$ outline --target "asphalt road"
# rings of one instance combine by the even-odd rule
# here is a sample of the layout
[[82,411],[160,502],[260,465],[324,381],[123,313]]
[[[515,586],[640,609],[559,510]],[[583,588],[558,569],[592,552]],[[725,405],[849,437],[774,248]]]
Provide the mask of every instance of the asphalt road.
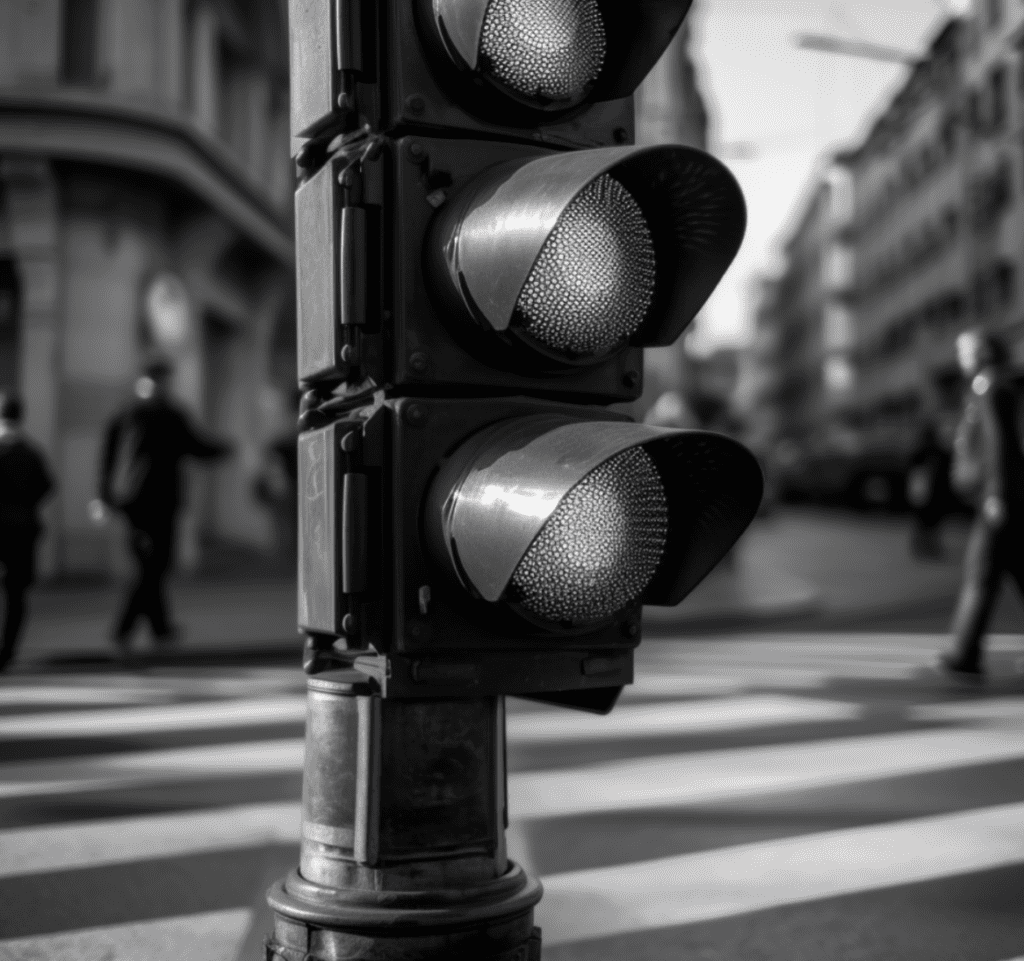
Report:
[[[546,884],[538,920],[544,930],[544,961],[646,959],[920,959],[924,961],[1006,961],[1024,956],[1024,637],[996,637],[986,684],[958,686],[928,672],[941,637],[916,633],[802,632],[645,641],[640,650],[639,681],[607,719],[512,702],[509,711],[511,848]],[[134,672],[89,667],[60,673],[25,670],[0,680],[0,958],[216,961],[258,957],[267,919],[259,908],[266,885],[295,864],[303,713],[302,677],[292,668],[265,665],[241,669],[157,667]]]

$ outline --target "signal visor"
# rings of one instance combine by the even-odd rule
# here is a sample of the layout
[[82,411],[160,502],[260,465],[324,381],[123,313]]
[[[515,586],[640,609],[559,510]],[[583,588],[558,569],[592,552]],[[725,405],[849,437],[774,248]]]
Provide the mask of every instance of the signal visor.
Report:
[[429,549],[455,580],[473,596],[487,602],[507,604],[534,623],[554,631],[591,628],[636,604],[673,605],[679,603],[729,550],[756,514],[762,491],[761,473],[755,459],[743,446],[725,436],[699,431],[674,430],[614,421],[579,422],[557,415],[538,415],[499,422],[469,439],[442,466],[427,497],[425,527]]

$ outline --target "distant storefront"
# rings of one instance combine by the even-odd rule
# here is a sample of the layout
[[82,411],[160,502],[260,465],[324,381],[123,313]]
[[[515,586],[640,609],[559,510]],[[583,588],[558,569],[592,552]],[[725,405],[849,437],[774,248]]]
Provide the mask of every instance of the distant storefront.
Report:
[[263,449],[290,423],[294,307],[290,211],[292,179],[287,132],[287,36],[281,3],[121,2],[133,15],[111,23],[112,3],[44,3],[14,0],[9,23],[27,46],[0,64],[0,387],[16,386],[25,398],[29,431],[46,447],[59,479],[58,495],[51,507],[43,567],[50,573],[105,573],[120,566],[117,532],[92,525],[87,506],[96,493],[97,464],[105,423],[127,399],[141,359],[156,350],[174,359],[177,393],[206,428],[233,440],[238,454],[208,474],[196,472],[183,544],[185,562],[200,560],[204,543],[215,540],[255,546],[269,544],[273,526],[251,492]]

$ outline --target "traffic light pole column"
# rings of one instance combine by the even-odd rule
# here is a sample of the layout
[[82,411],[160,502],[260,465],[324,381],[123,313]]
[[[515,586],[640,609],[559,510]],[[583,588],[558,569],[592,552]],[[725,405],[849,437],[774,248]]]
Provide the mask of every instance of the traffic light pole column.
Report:
[[507,823],[504,701],[502,697],[417,700],[381,699],[358,672],[338,670],[309,678],[300,868],[272,888],[268,898],[276,916],[274,934],[267,944],[267,961],[456,961],[540,961],[540,933],[533,925],[533,909],[541,896],[541,885],[506,857],[505,828]]

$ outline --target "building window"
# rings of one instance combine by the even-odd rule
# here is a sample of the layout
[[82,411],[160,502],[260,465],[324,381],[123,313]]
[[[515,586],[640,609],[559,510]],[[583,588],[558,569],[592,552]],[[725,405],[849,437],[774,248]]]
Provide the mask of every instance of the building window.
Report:
[[980,131],[983,126],[983,112],[981,96],[977,90],[971,90],[967,97],[967,104],[966,109],[969,127],[975,131]]
[[952,241],[956,236],[959,226],[959,215],[957,210],[952,207],[947,207],[944,212],[943,217],[943,224],[947,240]]
[[0,257],[0,389],[10,388],[17,383],[19,320],[19,280],[17,270],[13,260],[6,257]]
[[1011,307],[1014,299],[1014,269],[1012,263],[1002,262],[995,268],[994,275],[995,285],[1001,307]]
[[1015,298],[1015,281],[1013,264],[1002,261],[983,269],[975,276],[974,287],[974,298],[976,311],[979,316],[985,316],[997,310],[1011,307]]
[[942,147],[944,154],[948,159],[955,151],[957,143],[957,118],[952,115],[946,117],[943,123],[941,131],[941,137]]
[[822,340],[824,348],[829,351],[836,351],[847,350],[853,346],[854,334],[852,316],[848,308],[836,303],[828,303],[825,308]]
[[220,47],[220,70],[219,105],[218,114],[221,138],[240,156],[244,156],[249,134],[248,123],[249,119],[247,106],[248,70],[244,59],[227,43],[222,41]]
[[990,132],[998,132],[1004,130],[1007,114],[1007,96],[1006,69],[1001,63],[992,69],[989,82],[990,88]]
[[993,30],[997,29],[1001,26],[1003,19],[1003,0],[987,0],[987,24],[989,29]]
[[98,0],[65,0],[64,10],[62,62],[62,78],[64,83],[76,85],[87,85],[95,83],[98,78],[98,25],[99,17]]
[[823,369],[823,378],[826,388],[833,393],[845,393],[853,388],[855,380],[854,370],[848,358],[841,356],[830,356],[825,361]]

